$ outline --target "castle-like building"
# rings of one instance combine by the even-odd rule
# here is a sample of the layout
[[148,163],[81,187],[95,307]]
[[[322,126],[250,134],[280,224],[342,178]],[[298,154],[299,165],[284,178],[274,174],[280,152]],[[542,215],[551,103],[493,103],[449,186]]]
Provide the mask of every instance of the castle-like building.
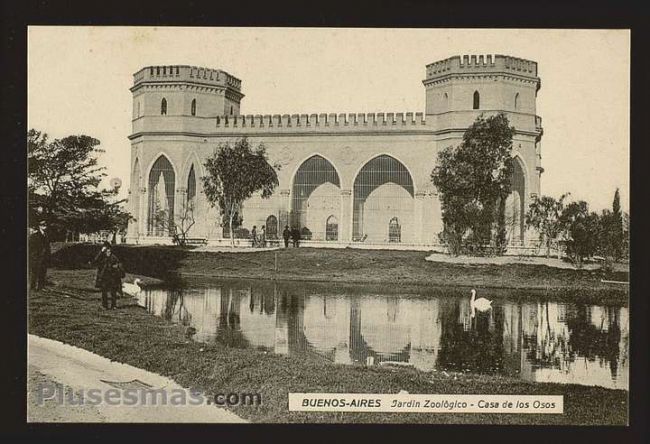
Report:
[[282,165],[278,173],[279,185],[270,199],[253,196],[241,209],[242,226],[248,229],[265,227],[267,239],[279,238],[285,225],[300,227],[309,245],[432,249],[438,245],[442,224],[440,200],[430,178],[439,150],[460,144],[465,130],[483,113],[486,117],[503,111],[516,131],[513,142],[515,162],[511,195],[506,203],[509,239],[512,246],[523,245],[528,240],[522,215],[533,197],[540,192],[541,159],[540,144],[542,133],[541,118],[536,115],[536,97],[541,85],[536,62],[503,55],[489,56],[456,56],[427,65],[424,84],[426,100],[425,112],[346,114],[241,115],[240,111],[243,95],[241,80],[222,70],[179,65],[146,67],[134,74],[131,146],[130,211],[136,220],[129,225],[127,241],[135,243],[171,243],[167,224],[161,224],[155,214],[162,209],[176,222],[191,209],[194,223],[188,233],[190,238],[207,240],[210,245],[226,242],[218,211],[209,205],[202,190],[205,160],[221,144],[247,137],[254,146],[261,142],[266,146],[270,163]]

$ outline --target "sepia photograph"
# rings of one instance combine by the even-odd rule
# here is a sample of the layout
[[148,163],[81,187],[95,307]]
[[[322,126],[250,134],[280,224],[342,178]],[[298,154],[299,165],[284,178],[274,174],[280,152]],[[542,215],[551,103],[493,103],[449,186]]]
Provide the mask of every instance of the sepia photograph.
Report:
[[577,29],[98,26],[31,26],[27,28],[27,134],[27,250],[28,258],[26,404],[28,423],[350,423],[629,426],[630,360],[630,108],[631,42],[629,29]]

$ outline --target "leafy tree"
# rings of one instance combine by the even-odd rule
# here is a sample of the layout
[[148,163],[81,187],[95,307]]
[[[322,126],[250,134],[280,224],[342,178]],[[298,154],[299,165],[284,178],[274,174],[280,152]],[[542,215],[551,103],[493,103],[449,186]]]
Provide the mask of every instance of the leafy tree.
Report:
[[486,118],[481,114],[465,133],[461,144],[457,147],[449,147],[439,152],[436,165],[430,177],[441,195],[442,216],[445,227],[442,236],[452,254],[458,254],[468,237],[471,247],[480,248],[491,241],[493,225],[497,223],[497,235],[495,240],[498,251],[503,252],[505,248],[505,201],[511,190],[511,178],[513,170],[512,157],[512,138],[514,134],[514,127],[509,126],[509,122],[505,114],[502,113]]
[[602,225],[598,214],[594,212],[589,212],[588,205],[585,201],[579,201],[577,202],[572,202],[565,207],[560,217],[561,222],[566,228],[564,232],[567,249],[567,254],[577,267],[581,267],[584,258],[594,255],[598,249],[602,231]]
[[208,158],[205,164],[207,175],[202,178],[205,194],[212,207],[218,207],[222,218],[221,224],[228,227],[233,249],[234,247],[234,227],[236,219],[244,202],[257,192],[261,192],[261,198],[269,198],[279,183],[276,171],[280,165],[269,165],[264,144],[259,144],[256,149],[251,146],[247,138],[239,139],[234,145],[228,143],[220,144],[211,157]]
[[564,210],[564,202],[570,193],[565,193],[558,199],[548,196],[536,197],[530,205],[525,218],[526,227],[533,227],[539,234],[540,242],[546,246],[546,258],[550,257],[550,251],[552,242],[558,239],[565,229],[564,221],[561,217]]
[[31,129],[27,134],[28,156],[28,199],[30,226],[34,227],[41,221],[45,221],[49,237],[53,239],[64,237],[66,232],[71,231],[87,233],[105,229],[121,229],[128,220],[128,213],[122,210],[122,201],[113,201],[116,193],[114,190],[100,190],[98,186],[104,174],[104,168],[97,165],[97,155],[104,151],[98,148],[99,140],[84,135],[67,137],[50,141],[47,134]]

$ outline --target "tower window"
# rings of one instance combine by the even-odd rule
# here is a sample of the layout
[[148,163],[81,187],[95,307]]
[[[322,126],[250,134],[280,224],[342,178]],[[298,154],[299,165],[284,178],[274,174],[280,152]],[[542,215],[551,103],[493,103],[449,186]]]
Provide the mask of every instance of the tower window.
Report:
[[136,117],[140,117],[140,105],[141,107],[139,100],[137,103],[137,108]]
[[516,111],[519,107],[519,93],[516,93],[514,99],[514,108]]
[[196,115],[196,99],[193,99],[191,103],[191,115],[194,116]]
[[233,106],[231,106],[230,109],[230,115],[233,115]]
[[163,98],[161,102],[161,115],[166,115],[167,113],[167,102],[165,98]]
[[480,107],[480,96],[478,91],[475,91],[473,95],[473,109],[479,109]]

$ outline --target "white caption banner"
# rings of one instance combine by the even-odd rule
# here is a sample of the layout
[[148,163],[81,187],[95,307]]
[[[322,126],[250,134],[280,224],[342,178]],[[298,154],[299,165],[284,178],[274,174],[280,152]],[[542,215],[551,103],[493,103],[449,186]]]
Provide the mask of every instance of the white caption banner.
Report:
[[395,394],[369,394],[307,393],[289,393],[289,411],[367,412],[407,412],[430,413],[504,413],[527,414],[563,414],[563,395],[495,395],[409,394],[405,393]]

